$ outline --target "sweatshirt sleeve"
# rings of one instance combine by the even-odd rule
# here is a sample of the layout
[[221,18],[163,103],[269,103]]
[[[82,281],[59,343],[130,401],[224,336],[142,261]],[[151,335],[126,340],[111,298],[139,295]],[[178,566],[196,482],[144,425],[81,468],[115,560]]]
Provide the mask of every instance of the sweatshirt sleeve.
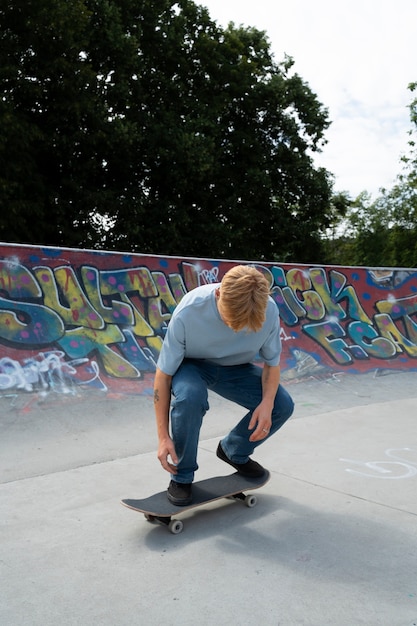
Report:
[[174,315],[169,323],[160,354],[157,363],[157,367],[163,372],[168,375],[173,376],[181,364],[185,356],[185,350],[186,342],[184,325],[182,319],[178,316]]
[[280,333],[280,322],[278,310],[274,302],[274,309],[273,313],[271,330],[266,340],[260,349],[259,353],[261,358],[267,365],[274,366],[279,365],[282,347]]

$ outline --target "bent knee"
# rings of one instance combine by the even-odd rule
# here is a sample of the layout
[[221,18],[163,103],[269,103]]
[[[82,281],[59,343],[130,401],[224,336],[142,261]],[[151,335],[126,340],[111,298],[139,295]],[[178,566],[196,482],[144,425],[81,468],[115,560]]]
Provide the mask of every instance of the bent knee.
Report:
[[294,402],[291,396],[282,388],[280,388],[280,392],[276,396],[274,408],[274,414],[278,416],[283,422],[290,418],[294,411]]
[[180,390],[176,390],[176,394],[174,397],[173,405],[179,410],[183,407],[187,407],[187,410],[193,409],[199,413],[202,412],[203,414],[209,409],[207,388],[204,385],[192,384],[182,385]]

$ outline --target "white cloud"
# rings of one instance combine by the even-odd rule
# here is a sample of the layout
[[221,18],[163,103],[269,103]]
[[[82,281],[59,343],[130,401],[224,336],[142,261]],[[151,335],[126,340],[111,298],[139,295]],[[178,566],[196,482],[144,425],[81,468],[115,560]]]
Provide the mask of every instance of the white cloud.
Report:
[[225,26],[229,21],[265,30],[277,61],[282,60],[285,52],[294,58],[296,71],[308,82],[320,101],[328,108],[332,125],[327,134],[328,143],[318,162],[336,175],[336,189],[349,191],[353,197],[364,189],[376,195],[380,187],[389,187],[401,169],[400,157],[407,149],[408,132],[411,128],[408,107],[413,97],[407,88],[410,82],[417,80],[415,61],[417,57],[417,0],[350,0],[349,4],[334,0],[229,0],[204,0],[200,3],[208,8],[211,18]]

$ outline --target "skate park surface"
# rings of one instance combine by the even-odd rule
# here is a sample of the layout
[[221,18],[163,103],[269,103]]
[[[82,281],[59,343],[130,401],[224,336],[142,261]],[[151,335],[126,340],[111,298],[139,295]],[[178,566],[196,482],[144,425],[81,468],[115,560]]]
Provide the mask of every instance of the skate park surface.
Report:
[[[152,399],[147,396],[108,396],[92,393],[55,404],[51,396],[27,413],[6,397],[0,398],[0,517],[1,521],[0,556],[1,580],[0,623],[6,626],[94,625],[117,626],[160,624],[167,626],[253,625],[274,626],[414,626],[417,622],[417,372],[385,371],[356,375],[334,375],[285,385],[295,400],[295,414],[274,437],[258,448],[253,458],[269,469],[273,477],[265,487],[256,492],[258,503],[253,509],[226,499],[179,515],[185,528],[178,536],[119,505],[122,498],[141,498],[166,488],[169,478],[157,461]],[[242,410],[212,395],[200,438],[198,480],[230,471],[215,455],[218,440],[241,418]]]

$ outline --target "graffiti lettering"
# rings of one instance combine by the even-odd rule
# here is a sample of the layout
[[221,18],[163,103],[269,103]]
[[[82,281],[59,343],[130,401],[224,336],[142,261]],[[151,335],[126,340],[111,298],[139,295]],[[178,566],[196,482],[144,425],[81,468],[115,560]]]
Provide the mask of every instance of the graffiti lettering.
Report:
[[[81,384],[98,387],[102,390],[107,390],[100,378],[97,363],[86,359],[75,361],[65,361],[65,353],[58,351],[39,353],[33,358],[25,359],[23,365],[16,361],[7,357],[0,359],[0,391],[11,390],[17,390],[32,391],[37,388],[43,394],[49,391],[66,394],[75,393],[75,387]],[[87,377],[82,380],[78,378],[80,371],[78,366],[83,365]]]
[[[65,371],[66,379],[89,364],[92,376],[99,374],[115,380],[137,380],[154,371],[165,333],[174,309],[186,293],[197,286],[217,282],[233,264],[228,262],[149,257],[80,251],[57,251],[32,247],[2,245],[0,267],[0,389],[12,387],[30,391],[30,377],[36,369],[37,384],[44,384],[43,367],[62,364],[53,371]],[[308,374],[308,367],[344,368],[355,371],[381,368],[385,362],[391,367],[412,367],[417,357],[417,272],[402,270],[399,278],[387,271],[382,282],[378,272],[365,269],[310,267],[270,264],[256,264],[270,282],[271,294],[280,312],[283,349],[282,368]]]

